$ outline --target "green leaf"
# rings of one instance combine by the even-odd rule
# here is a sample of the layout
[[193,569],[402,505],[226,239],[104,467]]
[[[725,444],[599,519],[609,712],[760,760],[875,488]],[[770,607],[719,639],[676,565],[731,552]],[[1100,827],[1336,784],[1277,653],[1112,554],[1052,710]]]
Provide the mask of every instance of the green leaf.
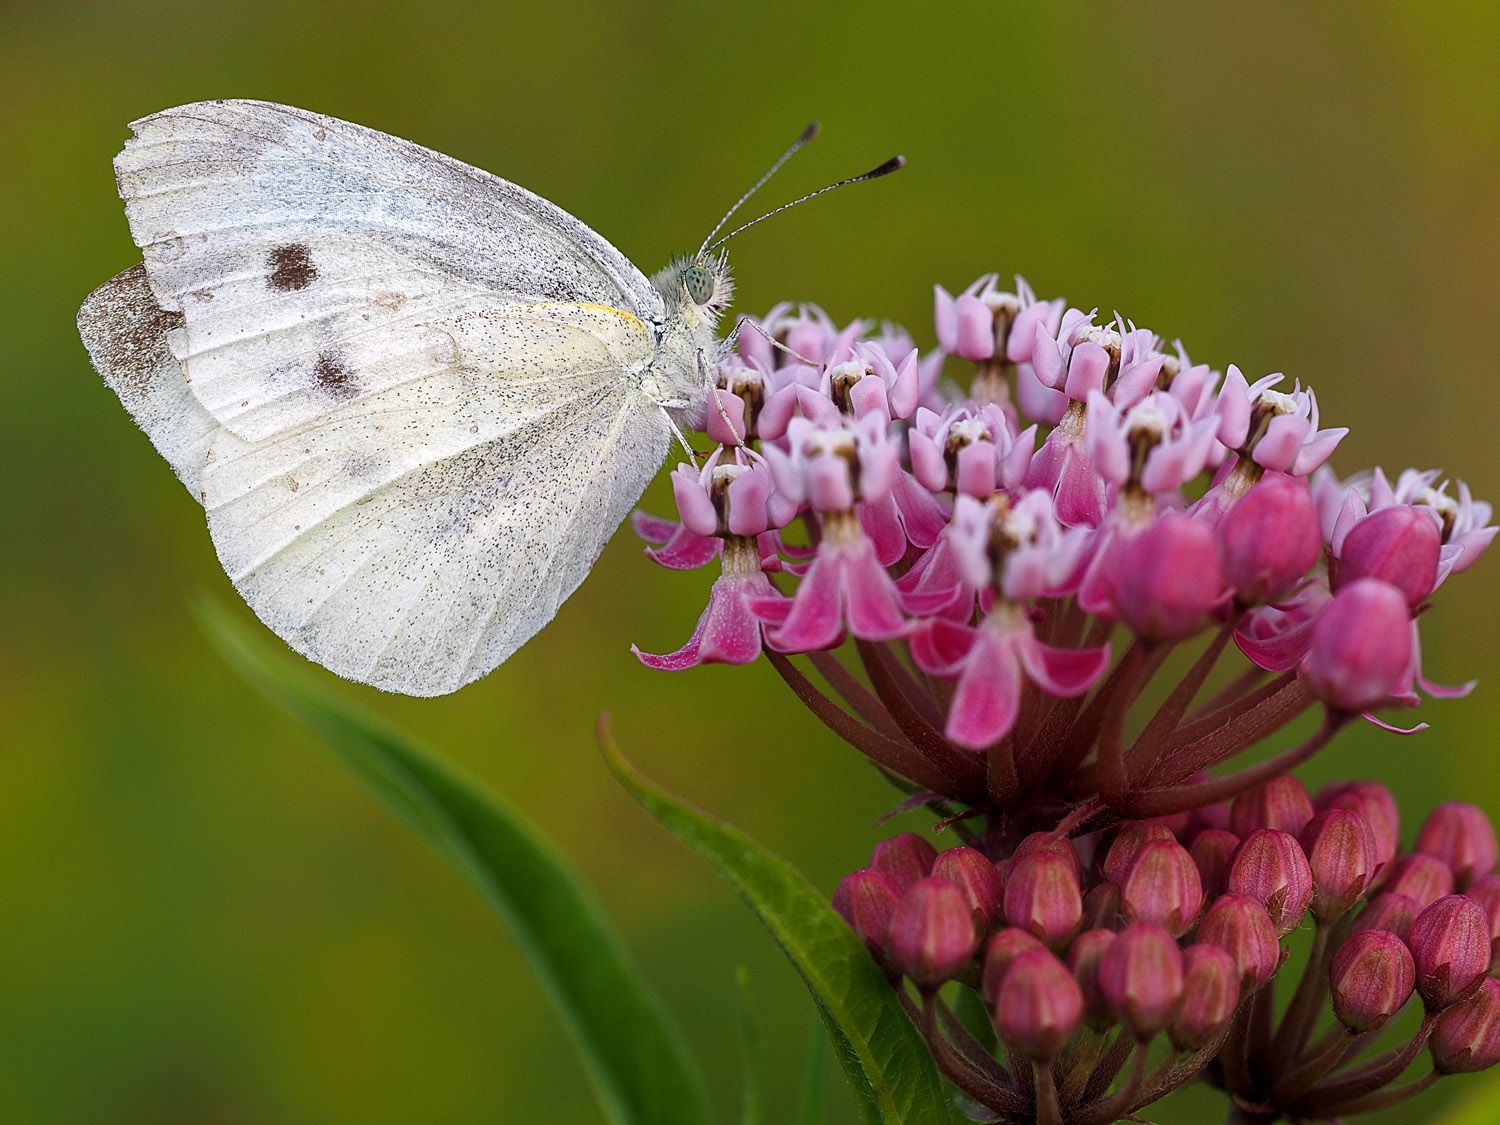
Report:
[[978,992],[966,985],[957,985],[954,989],[952,1008],[963,1026],[982,1044],[993,1051],[997,1046],[996,1034],[989,1015]]
[[926,1045],[862,943],[812,885],[793,868],[735,828],[712,819],[653,785],[622,757],[603,719],[598,734],[608,763],[624,785],[654,818],[722,873],[754,909],[803,978],[828,1029],[866,1122],[876,1125],[941,1125],[952,1121],[947,1096]]
[[619,937],[594,893],[563,855],[513,809],[472,780],[354,706],[328,692],[282,654],[232,620],[221,606],[200,601],[196,607],[202,628],[227,660],[272,700],[312,728],[410,826],[475,885],[503,919],[550,994],[578,1049],[604,1114],[614,1125],[704,1125],[710,1120],[702,1080],[680,1034]]

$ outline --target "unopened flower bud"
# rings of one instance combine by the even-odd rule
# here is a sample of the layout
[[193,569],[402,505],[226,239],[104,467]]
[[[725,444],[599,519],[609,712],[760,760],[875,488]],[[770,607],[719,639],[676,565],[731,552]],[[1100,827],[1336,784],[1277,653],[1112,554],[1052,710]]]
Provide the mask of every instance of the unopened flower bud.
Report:
[[1051,851],[1036,851],[1017,862],[1008,874],[1004,894],[1004,912],[1008,924],[1028,931],[1053,948],[1061,948],[1077,932],[1082,916],[1082,892],[1071,866],[1065,858]]
[[1358,814],[1345,809],[1331,809],[1316,815],[1301,832],[1300,842],[1307,856],[1313,879],[1312,913],[1320,922],[1335,922],[1351,909],[1369,886],[1374,867],[1373,843],[1368,825]]
[[1099,928],[1084,931],[1075,938],[1068,951],[1068,965],[1081,989],[1085,1004],[1085,1015],[1091,1026],[1101,1031],[1113,1021],[1099,989],[1098,978],[1100,961],[1117,936],[1113,930]]
[[1488,817],[1476,805],[1460,802],[1449,802],[1436,807],[1418,833],[1414,851],[1439,858],[1453,872],[1456,888],[1465,891],[1476,878],[1490,874],[1494,869],[1497,856],[1497,845],[1495,831]]
[[1409,608],[1414,609],[1430,594],[1436,582],[1441,544],[1440,530],[1430,511],[1401,504],[1378,509],[1358,521],[1345,536],[1340,547],[1337,577],[1338,588],[1363,578],[1379,579],[1390,584],[1400,591]]
[[1429,1042],[1436,1069],[1445,1074],[1480,1071],[1500,1062],[1500,980],[1486,979],[1474,995],[1449,1007],[1437,1020]]
[[1290,774],[1284,774],[1260,786],[1236,797],[1232,803],[1230,815],[1230,829],[1243,838],[1258,828],[1273,828],[1298,836],[1313,816],[1313,806],[1307,791],[1300,781]]
[[1316,807],[1320,811],[1332,808],[1344,808],[1361,815],[1370,829],[1376,866],[1373,882],[1378,884],[1385,878],[1398,850],[1400,821],[1398,805],[1389,789],[1375,782],[1356,781],[1327,786],[1318,796]]
[[1416,970],[1412,956],[1403,942],[1393,933],[1383,930],[1365,930],[1353,934],[1338,950],[1331,963],[1330,982],[1333,1009],[1338,1020],[1353,1032],[1377,1031],[1405,1004],[1414,990]]
[[1176,1013],[1183,994],[1183,961],[1181,951],[1172,935],[1163,927],[1149,923],[1135,923],[1122,930],[1100,960],[1098,981],[1101,994],[1115,1018],[1139,1038],[1148,1038],[1165,1028]]
[[1277,933],[1284,936],[1298,925],[1310,906],[1313,890],[1312,875],[1306,856],[1296,838],[1285,832],[1272,829],[1258,829],[1245,838],[1232,861],[1226,882],[1228,892],[1250,896],[1264,907],[1274,923]]
[[1139,533],[1118,541],[1112,560],[1116,606],[1123,620],[1141,637],[1151,641],[1178,640],[1197,632],[1205,615],[1219,600],[1225,588],[1215,533],[1205,523],[1185,515],[1170,513],[1160,516]]
[[1040,940],[1027,932],[1011,926],[998,931],[988,940],[983,957],[981,973],[981,991],[987,1006],[993,1008],[995,995],[1006,972],[1016,957],[1026,952],[1047,949]]
[[1491,957],[1491,937],[1484,911],[1477,903],[1463,895],[1450,895],[1438,900],[1421,912],[1413,923],[1408,940],[1417,971],[1417,988],[1431,1011],[1441,1009],[1466,995],[1487,972]]
[[961,890],[974,913],[976,928],[982,935],[989,932],[1001,917],[1004,886],[995,865],[982,853],[973,848],[958,846],[939,853],[932,867],[932,876],[947,879]]
[[1147,842],[1158,840],[1176,841],[1175,834],[1165,825],[1156,821],[1130,821],[1120,826],[1105,856],[1102,868],[1106,880],[1117,885],[1123,884],[1136,857]]
[[932,989],[955,976],[967,965],[979,945],[972,912],[961,891],[948,880],[929,877],[915,882],[896,904],[889,926],[887,944],[892,963],[921,989]]
[[863,868],[850,873],[842,879],[836,890],[832,905],[861,939],[882,967],[891,968],[885,945],[891,917],[901,893],[899,886],[887,873],[874,868]]
[[1067,860],[1076,878],[1082,881],[1083,873],[1077,850],[1070,839],[1043,831],[1038,831],[1030,834],[1021,840],[1012,853],[1012,860],[1017,862],[1036,851],[1047,851],[1056,853]]
[[1409,897],[1398,893],[1384,892],[1374,898],[1355,920],[1351,934],[1368,930],[1388,930],[1405,941],[1409,935],[1412,923],[1422,908]]
[[1420,911],[1454,890],[1453,872],[1440,860],[1428,855],[1414,854],[1402,858],[1392,866],[1389,877],[1383,885],[1383,890],[1405,896],[1413,900]]
[[1310,648],[1301,665],[1303,676],[1314,694],[1333,710],[1356,713],[1378,706],[1398,688],[1410,667],[1412,651],[1410,614],[1404,596],[1394,587],[1377,579],[1365,578],[1342,586],[1323,610],[1313,628]]
[[1230,954],[1217,945],[1199,943],[1188,947],[1183,953],[1184,981],[1182,1002],[1168,1029],[1169,1038],[1177,1049],[1191,1051],[1207,1046],[1222,1031],[1234,1014],[1240,998],[1240,973]]
[[1255,899],[1240,894],[1224,894],[1214,901],[1207,910],[1196,934],[1198,943],[1209,943],[1224,949],[1234,960],[1239,972],[1242,992],[1247,993],[1258,988],[1273,976],[1280,964],[1281,953],[1275,928],[1265,908]]
[[1317,562],[1323,544],[1316,506],[1304,480],[1276,473],[1268,474],[1232,506],[1218,528],[1226,578],[1241,603],[1248,605],[1260,604],[1288,589]]
[[1239,836],[1229,830],[1208,828],[1199,832],[1194,838],[1189,851],[1199,871],[1201,884],[1205,895],[1211,898],[1222,892],[1230,863],[1241,841]]
[[1181,937],[1196,919],[1203,902],[1203,893],[1199,872],[1190,853],[1174,840],[1153,840],[1140,849],[1120,890],[1122,913],[1127,922],[1151,922],[1163,926],[1175,937]]
[[994,1024],[1006,1043],[1031,1058],[1045,1061],[1056,1055],[1078,1029],[1083,1019],[1084,997],[1072,974],[1056,956],[1047,950],[1033,950],[1021,954],[1010,964],[998,988],[993,1009]]
[[870,866],[883,870],[894,879],[903,892],[919,880],[930,874],[937,855],[935,847],[929,842],[916,834],[907,832],[879,842],[873,850]]

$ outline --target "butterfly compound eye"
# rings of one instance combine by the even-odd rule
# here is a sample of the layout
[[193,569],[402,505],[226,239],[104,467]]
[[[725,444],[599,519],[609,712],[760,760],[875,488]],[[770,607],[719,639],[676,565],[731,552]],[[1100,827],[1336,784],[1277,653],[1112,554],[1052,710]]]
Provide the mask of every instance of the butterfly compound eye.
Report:
[[715,289],[715,279],[711,269],[701,264],[694,264],[686,267],[682,273],[682,281],[689,296],[697,305],[705,305],[712,299]]

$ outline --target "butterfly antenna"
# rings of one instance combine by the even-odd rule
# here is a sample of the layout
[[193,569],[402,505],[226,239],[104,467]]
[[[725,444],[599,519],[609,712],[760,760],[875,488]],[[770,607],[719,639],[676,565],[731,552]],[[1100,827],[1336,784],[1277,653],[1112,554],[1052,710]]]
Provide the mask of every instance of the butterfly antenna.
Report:
[[819,131],[819,123],[814,121],[807,126],[802,133],[772,164],[767,170],[735,203],[723,216],[704,239],[697,256],[701,259],[714,237],[740,208],[794,155],[815,138]]
[[877,167],[859,175],[847,178],[825,186],[778,207],[744,224],[719,238],[711,244],[706,243],[704,249],[712,249],[720,245],[747,229],[773,216],[835,189],[879,178],[897,171],[905,166],[905,158],[899,155],[889,159]]
[[821,366],[820,361],[811,359],[791,348],[777,339],[759,322],[746,316],[740,318],[735,327],[733,335],[737,338],[741,328],[747,325],[757,334],[761,336],[768,344],[806,366],[817,368]]

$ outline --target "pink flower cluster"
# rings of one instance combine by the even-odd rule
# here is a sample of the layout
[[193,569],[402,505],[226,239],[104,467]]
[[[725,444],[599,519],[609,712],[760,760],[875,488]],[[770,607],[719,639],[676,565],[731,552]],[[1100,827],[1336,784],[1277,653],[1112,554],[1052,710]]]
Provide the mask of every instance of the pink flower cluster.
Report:
[[[1232,364],[1221,373],[1118,316],[1111,321],[984,277],[956,297],[936,289],[936,349],[924,354],[902,328],[860,321],[839,328],[816,307],[780,305],[741,333],[697,422],[718,448],[672,475],[679,520],[636,517],[654,561],[680,570],[722,565],[691,639],[673,654],[637,656],[655,669],[767,659],[815,716],[907,793],[899,812],[927,807],[967,843],[940,853],[909,832],[888,841],[840,886],[834,903],[888,974],[943,1070],[979,1120],[1103,1125],[1198,1077],[1228,1092],[1242,1120],[1325,1119],[1392,1105],[1445,1074],[1500,1060],[1500,982],[1488,978],[1500,922],[1495,836],[1479,809],[1451,804],[1432,814],[1410,855],[1398,856],[1396,804],[1380,786],[1353,782],[1310,798],[1290,773],[1360,715],[1395,731],[1372,713],[1468,692],[1431,681],[1423,669],[1418,623],[1442,584],[1474,563],[1495,535],[1490,507],[1433,472],[1373,470],[1340,480],[1326,464],[1346,431],[1322,426],[1314,392],[1277,374],[1251,382]],[[1288,937],[1311,918],[1309,964],[1279,1022],[1271,998]],[[1380,1055],[1359,1057],[1414,994],[1425,1011],[1415,1035]],[[1289,730],[1310,709],[1318,718],[1253,766],[1215,772],[1229,758]],[[1426,1080],[1390,1085],[1425,1046],[1436,1064]],[[1163,1035],[1171,1050],[1153,1068],[1147,1052]]]
[[[1431,472],[1403,471],[1393,484],[1379,469],[1340,481],[1325,464],[1346,431],[1322,427],[1314,392],[1275,374],[1250,383],[1234,365],[1218,373],[1142,327],[1036,298],[1023,282],[1004,293],[991,275],[956,296],[936,289],[936,350],[923,354],[902,328],[859,321],[839,328],[817,307],[781,305],[740,334],[698,422],[718,447],[698,465],[680,465],[672,475],[679,521],[636,517],[655,562],[684,570],[719,561],[722,569],[689,642],[670,655],[637,654],[649,667],[676,670],[707,662],[746,663],[765,653],[823,721],[889,771],[938,796],[994,807],[1012,806],[1022,791],[1070,803],[1097,795],[1120,814],[1139,816],[1192,807],[1174,787],[1320,702],[1330,732],[1353,715],[1466,692],[1429,681],[1421,664],[1417,621],[1439,587],[1478,558],[1495,534],[1490,508]],[[1121,746],[1128,710],[1169,656],[1201,634],[1212,639],[1133,746]],[[1196,714],[1187,710],[1231,639],[1249,663]],[[832,653],[850,639],[868,685]],[[833,693],[829,695],[788,658],[804,653]],[[1279,762],[1286,769],[1327,742],[1323,733]],[[962,362],[972,368],[966,393],[944,374]],[[1195,789],[1197,802],[1233,793]]]
[[[892,979],[947,1077],[992,1119],[1103,1124],[1131,1114],[1189,1080],[1205,1079],[1260,1119],[1322,1120],[1382,1108],[1425,1088],[1443,1074],[1484,1069],[1500,1058],[1500,962],[1500,893],[1495,832],[1479,808],[1458,803],[1439,806],[1421,826],[1411,853],[1400,855],[1397,803],[1383,786],[1362,782],[1333,785],[1313,799],[1295,778],[1284,776],[1240,797],[1171,818],[1130,822],[1075,838],[1039,831],[1006,846],[989,836],[941,851],[910,832],[881,842],[867,866],[844,877],[833,903]],[[1271,982],[1281,973],[1289,938],[1311,929],[1311,949],[1289,1005],[1276,1020]],[[1423,1014],[1414,1031],[1373,1055],[1382,1031],[1415,996]],[[1434,1070],[1416,1085],[1390,1086],[1425,1047]],[[977,999],[993,1030],[964,1023],[959,1012]],[[1147,1067],[1153,1042],[1164,1037],[1168,1046],[1154,1067]]]

